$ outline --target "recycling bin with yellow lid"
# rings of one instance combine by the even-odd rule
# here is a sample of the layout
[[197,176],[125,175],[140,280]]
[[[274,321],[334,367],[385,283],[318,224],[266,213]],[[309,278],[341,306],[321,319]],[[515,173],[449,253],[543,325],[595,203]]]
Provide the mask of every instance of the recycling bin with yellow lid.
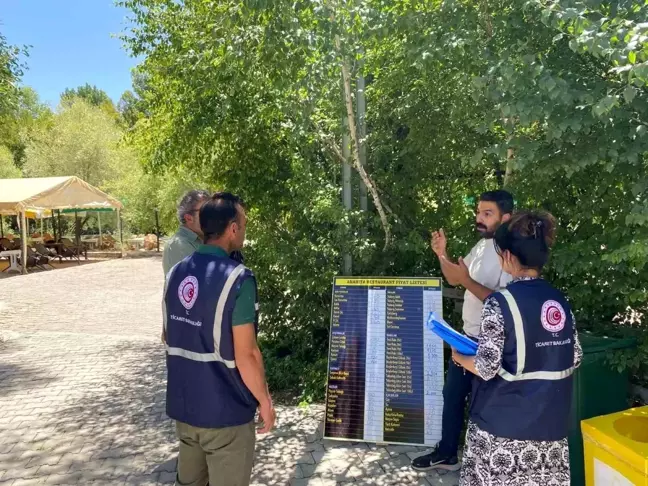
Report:
[[648,486],[648,406],[646,406],[586,420],[581,423],[584,442],[585,470],[586,480],[586,486]]

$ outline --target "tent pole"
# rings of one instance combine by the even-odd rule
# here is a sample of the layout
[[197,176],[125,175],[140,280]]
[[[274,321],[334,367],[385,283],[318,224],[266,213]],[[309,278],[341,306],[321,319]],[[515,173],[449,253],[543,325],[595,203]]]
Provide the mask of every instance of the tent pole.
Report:
[[20,213],[21,225],[21,241],[22,249],[21,247],[22,253],[22,273],[27,275],[27,231],[26,216],[24,210]]
[[0,214],[0,237],[3,238],[4,238],[4,231],[3,218]]
[[58,223],[57,221],[58,229],[58,238],[57,242],[62,239],[63,236],[61,226],[61,213],[59,208],[57,211],[57,213],[58,219],[57,217]]
[[81,230],[78,217],[78,212],[79,211],[75,210],[75,239],[77,250],[77,259],[79,266],[80,264],[80,253],[81,249],[80,240],[80,234]]
[[44,232],[43,229],[43,216],[41,213],[40,222],[40,235],[42,239],[43,237]]
[[101,218],[101,214],[100,210],[97,214],[98,223],[99,237],[98,244],[99,242],[99,248],[101,251],[102,245],[102,235]]
[[120,209],[117,209],[117,222],[118,238],[120,249],[120,256],[123,257],[123,237],[121,219],[121,214]]

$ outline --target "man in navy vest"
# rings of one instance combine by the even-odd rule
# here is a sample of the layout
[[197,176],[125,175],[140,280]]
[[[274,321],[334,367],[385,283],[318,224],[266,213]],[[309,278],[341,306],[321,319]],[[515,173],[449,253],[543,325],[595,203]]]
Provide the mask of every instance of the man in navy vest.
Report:
[[254,457],[255,441],[254,417],[257,407],[263,425],[259,433],[267,433],[274,425],[275,413],[266,382],[262,357],[257,344],[258,318],[257,288],[254,274],[242,264],[228,257],[233,252],[242,248],[245,239],[246,213],[242,199],[229,193],[215,193],[200,209],[200,223],[205,243],[197,251],[174,266],[167,275],[163,304],[163,315],[166,340],[168,380],[167,387],[167,415],[175,420],[180,446],[176,485],[244,486],[249,484]]

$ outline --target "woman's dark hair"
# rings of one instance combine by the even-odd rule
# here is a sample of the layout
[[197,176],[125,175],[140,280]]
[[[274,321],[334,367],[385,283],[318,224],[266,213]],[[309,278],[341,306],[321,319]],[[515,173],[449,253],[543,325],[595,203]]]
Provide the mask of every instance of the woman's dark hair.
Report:
[[550,248],[554,244],[556,227],[555,219],[550,213],[540,212],[522,211],[513,215],[509,221],[501,225],[497,230],[494,237],[495,248],[499,255],[507,250],[516,257],[524,267],[541,270],[548,261]]
[[237,196],[227,192],[216,192],[210,198],[201,208],[199,217],[201,229],[203,233],[205,243],[211,239],[222,236],[225,231],[231,223],[237,221],[238,216],[238,206],[245,207],[243,200]]

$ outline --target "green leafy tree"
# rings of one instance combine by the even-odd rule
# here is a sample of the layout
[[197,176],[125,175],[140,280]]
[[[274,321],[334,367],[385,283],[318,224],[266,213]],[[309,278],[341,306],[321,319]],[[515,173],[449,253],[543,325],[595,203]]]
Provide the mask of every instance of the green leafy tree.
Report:
[[[188,2],[184,9],[173,2],[123,2],[133,10],[139,28],[128,41],[134,54],[146,56],[140,70],[147,75],[147,119],[132,136],[152,170],[163,171],[165,167],[184,167],[206,175],[214,185],[241,193],[253,206],[250,224],[249,260],[259,275],[263,300],[274,311],[264,316],[264,342],[275,387],[303,390],[306,396],[319,396],[325,361],[331,277],[340,271],[341,254],[347,252],[354,254],[357,273],[392,274],[419,274],[430,271],[434,264],[429,252],[427,228],[440,225],[443,216],[459,213],[461,223],[469,221],[471,209],[465,207],[458,192],[472,189],[455,161],[471,152],[485,139],[462,118],[469,103],[460,89],[472,88],[470,81],[457,73],[460,60],[445,70],[430,61],[412,70],[414,45],[408,44],[400,17],[414,18],[422,13],[403,5],[393,9],[371,1],[358,10],[354,2],[293,4],[285,1],[263,4]],[[351,150],[357,182],[363,169],[358,168],[359,137],[355,137],[355,79],[361,75],[373,80],[367,90],[369,135],[365,141],[370,154],[364,179],[379,195],[369,212],[345,211],[340,205],[341,137],[347,132],[353,141]],[[419,77],[431,66],[438,68],[426,78],[451,76],[450,86],[440,91],[442,80],[427,88]],[[429,120],[438,120],[432,133],[418,118],[423,112]],[[447,128],[439,121],[449,115],[456,124]],[[395,244],[383,252],[384,241],[394,238]],[[457,141],[458,128],[471,143]],[[399,105],[398,98],[411,90],[413,94]],[[483,188],[484,171],[474,171]],[[396,57],[399,64],[392,70],[386,68]],[[460,102],[462,109],[452,110],[452,101]],[[421,21],[422,30],[419,43],[428,29]],[[423,12],[430,16],[432,4]],[[386,215],[378,214],[381,203]]]
[[19,178],[23,176],[19,168],[15,165],[12,152],[7,148],[3,146],[0,146],[0,179]]
[[[273,385],[315,396],[320,392],[325,360],[331,277],[340,271],[341,254],[353,253],[356,274],[422,275],[440,272],[428,249],[428,229],[444,226],[453,237],[453,254],[462,254],[474,241],[472,205],[465,203],[483,191],[504,185],[512,190],[521,206],[548,208],[557,215],[562,228],[548,276],[569,293],[582,327],[622,333],[621,321],[645,314],[648,284],[646,238],[645,85],[645,7],[626,2],[530,1],[523,0],[422,2],[334,1],[305,2],[126,0],[119,3],[131,9],[136,27],[124,38],[132,53],[145,58],[139,69],[148,82],[139,97],[147,114],[130,135],[149,171],[161,175],[175,170],[202,175],[215,186],[241,193],[251,204],[249,261],[260,277],[262,298],[273,311],[264,315],[264,341]],[[356,205],[360,175],[376,195],[368,212],[346,211],[340,205],[341,160],[355,164]],[[356,79],[366,79],[366,139],[355,134]],[[358,167],[360,144],[364,142],[368,155],[365,167]],[[341,141],[344,134],[351,136],[350,158],[345,156]],[[639,369],[640,354],[632,363]],[[385,240],[394,242],[383,251]]]
[[73,89],[67,88],[61,95],[61,104],[67,104],[72,103],[77,99],[81,99],[93,106],[99,107],[112,117],[116,119],[118,118],[118,112],[112,100],[107,94],[106,92],[93,85],[87,83],[84,85]]
[[18,83],[26,66],[21,61],[21,56],[27,56],[27,49],[9,44],[5,36],[0,31],[0,118],[13,111],[18,101]]
[[123,218],[129,231],[138,234],[150,233],[155,231],[155,209],[159,211],[160,230],[164,234],[171,234],[176,231],[179,225],[176,214],[177,201],[190,189],[209,187],[208,183],[198,175],[191,174],[186,171],[174,169],[162,174],[147,173],[140,164],[130,159],[122,159],[122,166],[116,168],[116,177],[107,182],[104,186],[105,190],[124,203]]
[[123,93],[118,103],[117,108],[121,116],[122,122],[126,128],[132,129],[140,119],[147,117],[149,115],[146,109],[146,104],[145,97],[147,92],[146,81],[146,77],[141,73],[136,70],[133,74],[132,78],[133,90],[128,90]]
[[10,113],[7,113],[4,117],[0,117],[0,142],[12,152],[15,164],[19,167],[23,167],[26,147],[29,142],[38,131],[49,126],[52,120],[53,115],[51,109],[46,105],[41,103],[36,92],[32,89],[28,87],[20,87],[17,92],[17,101]]
[[26,65],[20,60],[28,54],[26,49],[10,45],[7,41],[5,36],[0,31],[0,145],[10,149],[13,155],[15,164],[21,166],[24,153],[24,140],[31,121],[29,117],[33,114],[32,109],[37,108],[38,102],[35,93],[27,88],[20,87],[19,83]]
[[141,116],[141,112],[137,109],[138,100],[135,94],[131,91],[127,90],[122,95],[118,103],[117,108],[126,127],[133,128]]
[[92,106],[79,98],[69,103],[62,104],[54,116],[50,127],[40,130],[26,148],[24,170],[26,175],[33,177],[75,175],[96,186],[101,186],[116,176],[116,168],[122,165],[124,160],[136,162],[130,150],[121,144],[122,132],[114,119],[107,114],[99,107]]
[[67,88],[61,95],[61,101],[73,101],[77,98],[81,98],[89,104],[95,106],[99,107],[107,103],[112,103],[112,101],[106,92],[93,85],[87,83],[84,85],[73,89]]

